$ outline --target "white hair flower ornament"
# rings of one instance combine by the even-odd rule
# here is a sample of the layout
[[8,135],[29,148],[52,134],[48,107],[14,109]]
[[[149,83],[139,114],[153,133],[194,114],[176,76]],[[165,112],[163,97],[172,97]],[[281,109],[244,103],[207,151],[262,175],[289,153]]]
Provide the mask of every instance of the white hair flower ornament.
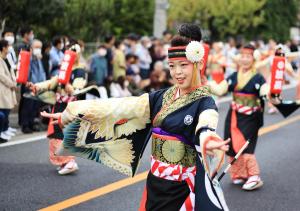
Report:
[[203,45],[200,42],[196,41],[191,41],[186,47],[186,53],[185,51],[186,57],[190,62],[195,63],[199,62],[203,59],[205,52]]
[[81,51],[81,48],[79,44],[75,44],[71,46],[70,49],[71,50],[77,53],[78,55]]

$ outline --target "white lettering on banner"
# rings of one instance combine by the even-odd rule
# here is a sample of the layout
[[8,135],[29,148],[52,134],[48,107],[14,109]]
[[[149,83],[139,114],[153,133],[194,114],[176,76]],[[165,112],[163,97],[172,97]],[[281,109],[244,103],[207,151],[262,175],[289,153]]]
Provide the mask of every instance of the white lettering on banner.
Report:
[[275,79],[281,79],[282,80],[283,79],[283,75],[284,75],[282,70],[277,70],[276,72]]
[[62,70],[66,71],[68,67],[69,63],[65,61],[63,62],[62,62],[61,66],[61,70]]
[[66,61],[69,61],[71,58],[72,57],[68,54],[67,53],[64,57],[65,62]]
[[278,80],[276,82],[275,80],[274,88],[280,90],[281,90],[282,86],[282,81]]
[[277,68],[282,69],[283,69],[285,65],[283,61],[279,61],[277,64]]
[[65,71],[60,71],[59,74],[59,79],[64,79],[65,77],[65,73],[66,75]]

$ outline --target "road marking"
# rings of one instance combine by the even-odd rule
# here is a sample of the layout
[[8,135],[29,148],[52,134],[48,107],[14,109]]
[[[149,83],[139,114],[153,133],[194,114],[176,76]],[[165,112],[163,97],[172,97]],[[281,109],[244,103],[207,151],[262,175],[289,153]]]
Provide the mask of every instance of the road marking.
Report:
[[81,203],[95,198],[106,194],[117,190],[122,188],[139,182],[145,180],[146,176],[147,178],[148,171],[143,172],[134,176],[136,177],[123,179],[105,186],[94,190],[71,198],[43,209],[38,210],[41,211],[53,211],[65,209],[70,207]]
[[38,141],[44,139],[48,138],[47,137],[46,135],[41,135],[37,136],[29,138],[18,140],[5,143],[1,144],[0,143],[0,148],[3,147],[5,147],[15,145],[26,143],[28,143]]
[[295,122],[300,120],[300,115],[299,115],[292,117],[288,119],[282,121],[278,123],[265,127],[261,128],[259,131],[258,135],[261,136],[265,134],[278,129],[287,125]]
[[[134,184],[142,181],[146,179],[147,177],[148,171],[146,171],[139,174],[132,178],[126,178],[102,187],[76,196],[63,201],[42,209],[38,211],[55,211],[65,209],[79,204],[87,201],[104,195],[120,189]],[[280,122],[260,129],[259,132],[259,136],[261,136],[270,132],[278,129],[289,124],[296,122],[300,120],[300,115],[297,115],[297,116],[284,120]]]

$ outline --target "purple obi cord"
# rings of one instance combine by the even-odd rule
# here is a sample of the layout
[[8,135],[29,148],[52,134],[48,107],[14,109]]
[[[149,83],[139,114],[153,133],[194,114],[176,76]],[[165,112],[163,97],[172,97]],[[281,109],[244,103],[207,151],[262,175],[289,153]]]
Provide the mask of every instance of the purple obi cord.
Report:
[[156,128],[152,128],[152,132],[153,132],[160,135],[172,136],[177,138],[182,142],[193,147],[193,145],[186,139],[182,136],[175,134],[170,133],[165,131],[162,129],[158,127],[154,127]]

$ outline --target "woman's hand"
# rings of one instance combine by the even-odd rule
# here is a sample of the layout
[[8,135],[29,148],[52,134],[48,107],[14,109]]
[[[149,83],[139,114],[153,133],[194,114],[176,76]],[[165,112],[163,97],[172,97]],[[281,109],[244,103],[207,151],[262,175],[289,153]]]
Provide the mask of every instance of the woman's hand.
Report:
[[48,113],[44,111],[40,113],[41,115],[42,116],[46,118],[52,118],[52,122],[51,120],[50,124],[61,124],[61,117],[62,113]]
[[74,89],[72,85],[69,83],[68,82],[65,86],[65,90],[67,94],[72,95],[74,93]]
[[225,141],[218,141],[210,140],[206,145],[206,153],[211,156],[213,156],[214,155],[213,150],[221,150],[225,152],[229,150],[229,146],[228,143],[232,140],[228,139]]

